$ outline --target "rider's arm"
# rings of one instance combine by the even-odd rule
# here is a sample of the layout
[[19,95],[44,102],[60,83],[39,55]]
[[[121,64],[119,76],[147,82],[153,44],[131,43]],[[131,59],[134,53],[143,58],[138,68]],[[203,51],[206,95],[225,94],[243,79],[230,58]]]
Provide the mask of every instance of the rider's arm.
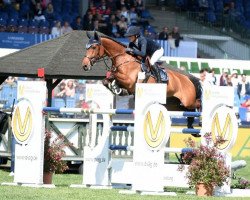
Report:
[[139,42],[141,47],[140,49],[134,48],[133,49],[133,54],[143,57],[147,56],[146,55],[147,41],[144,37],[143,40],[142,38]]

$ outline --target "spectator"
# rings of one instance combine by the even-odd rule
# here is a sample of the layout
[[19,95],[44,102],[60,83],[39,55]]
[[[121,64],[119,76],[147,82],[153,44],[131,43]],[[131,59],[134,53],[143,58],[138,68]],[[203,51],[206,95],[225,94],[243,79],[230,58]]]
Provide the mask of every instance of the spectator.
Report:
[[59,21],[58,20],[52,28],[51,33],[51,34],[56,37],[63,35],[62,34],[61,22]]
[[241,77],[241,81],[238,83],[237,88],[237,93],[239,97],[239,98],[242,102],[243,99],[245,99],[245,97],[249,95],[250,97],[250,84],[247,80],[246,78],[246,74],[242,74]]
[[112,23],[113,21],[117,22],[118,20],[116,18],[115,14],[113,14],[110,16],[109,23]]
[[63,26],[61,30],[63,35],[64,34],[71,32],[72,30],[73,32],[73,30],[68,21],[65,21]]
[[97,9],[92,1],[91,1],[89,5],[89,10],[93,16],[97,14]]
[[228,69],[224,69],[222,75],[220,77],[220,86],[228,86]]
[[144,36],[147,38],[149,38],[153,40],[156,38],[154,33],[148,31],[148,29],[145,29],[144,32]]
[[86,20],[84,20],[83,26],[83,30],[89,31],[94,29],[94,25],[93,16],[94,15],[90,14],[88,15]]
[[51,3],[50,2],[47,6],[46,10],[45,11],[45,15],[46,21],[47,19],[50,23],[54,21],[55,20],[55,16],[53,4]]
[[130,8],[128,4],[125,0],[117,0],[116,4],[116,8],[120,10],[122,10],[122,7],[126,7],[127,9],[131,9]]
[[63,81],[62,81],[59,86],[58,89],[59,90],[55,92],[55,97],[64,98],[66,98],[66,83]]
[[246,108],[249,110],[250,110],[250,99],[246,99],[241,105],[241,107]]
[[172,37],[175,41],[175,47],[179,47],[180,40],[183,39],[180,35],[179,30],[180,29],[176,26],[175,26],[172,31]]
[[235,8],[235,4],[232,0],[230,3],[230,6],[228,11],[229,17],[233,20],[234,20],[238,17],[242,15],[241,12],[240,12]]
[[172,36],[172,34],[171,32],[168,36],[168,42],[171,50],[176,48],[175,43],[175,41]]
[[164,27],[162,32],[160,32],[158,39],[161,40],[168,40],[168,27]]
[[6,84],[11,85],[16,85],[17,83],[17,79],[15,77],[11,76],[9,76],[5,81]]
[[106,34],[107,32],[107,24],[106,19],[102,16],[104,15],[98,14],[96,16],[95,22],[97,19],[98,23],[98,31],[99,31]]
[[126,7],[127,6],[123,6],[121,10],[121,15],[125,17],[126,19],[127,21],[128,19],[128,17],[129,13]]
[[120,34],[123,38],[124,36],[124,35],[128,27],[126,19],[123,15],[121,18],[122,19],[118,21],[117,24],[119,26]]
[[210,78],[209,82],[214,85],[216,85],[217,79],[215,75],[215,71],[216,70],[212,69],[209,71],[209,76]]
[[44,11],[40,2],[37,2],[35,6],[34,15],[34,19],[38,21],[45,20]]
[[136,10],[139,16],[141,17],[142,13],[142,12],[144,9],[144,4],[143,0],[136,0],[135,3],[135,5],[134,5],[136,8]]
[[99,25],[99,21],[98,20],[94,20],[93,25],[93,29],[91,30],[96,31],[102,32],[101,31],[101,29]]
[[138,25],[138,15],[136,11],[134,6],[132,7],[131,7],[129,12],[128,15],[128,24],[131,25],[135,26]]
[[104,18],[108,18],[110,16],[111,12],[110,6],[109,8],[106,4],[106,0],[102,0],[101,3],[101,4],[97,9],[98,14],[104,15],[103,16]]
[[117,9],[116,5],[115,0],[106,0],[106,4],[108,8],[109,7],[110,8],[112,13],[114,13]]
[[93,17],[93,15],[90,9],[88,9],[84,15],[83,17],[83,21],[84,23],[87,19],[88,20],[89,15],[92,15]]
[[117,22],[118,21],[121,19],[122,15],[121,14],[121,10],[117,9],[119,10],[116,10],[115,14]]
[[17,33],[18,29],[17,30],[17,26],[13,25],[8,25],[7,28],[7,32],[16,33]]
[[83,30],[83,26],[82,19],[79,15],[75,20],[72,25],[73,30]]
[[118,23],[114,20],[110,22],[108,26],[108,35],[110,35],[110,36],[115,38],[119,38],[121,37],[119,27],[117,24]]
[[231,75],[230,80],[232,84],[233,87],[236,88],[237,88],[239,82],[238,78],[238,74],[236,70],[233,70]]
[[49,6],[48,5],[52,3],[51,0],[41,0],[41,4],[43,9],[45,9]]
[[207,85],[210,85],[209,81],[207,79],[207,73],[205,69],[201,69],[200,72],[200,82],[202,86],[203,87]]
[[80,103],[79,108],[80,106],[83,102],[85,100],[86,88],[85,83],[83,83],[79,82],[75,89],[76,94],[78,97],[79,103],[79,105]]
[[66,97],[74,97],[75,95],[75,85],[73,81],[74,80],[69,79],[68,81],[67,79],[66,89],[66,93],[65,91]]

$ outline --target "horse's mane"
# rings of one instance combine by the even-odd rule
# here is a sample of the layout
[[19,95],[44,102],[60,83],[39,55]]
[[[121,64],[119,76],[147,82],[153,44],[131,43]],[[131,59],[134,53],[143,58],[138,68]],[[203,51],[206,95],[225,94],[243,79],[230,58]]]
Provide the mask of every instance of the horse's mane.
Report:
[[104,38],[109,39],[117,43],[126,48],[127,46],[121,42],[116,40],[116,39],[110,37],[105,35],[101,35],[101,38]]

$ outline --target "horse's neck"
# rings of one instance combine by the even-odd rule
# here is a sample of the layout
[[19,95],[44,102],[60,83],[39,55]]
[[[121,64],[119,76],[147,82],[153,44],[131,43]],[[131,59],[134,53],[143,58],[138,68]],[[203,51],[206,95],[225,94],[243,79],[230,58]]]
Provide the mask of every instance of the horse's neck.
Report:
[[124,51],[124,47],[118,43],[110,39],[106,38],[102,38],[101,41],[107,55],[111,57],[113,57],[117,55],[122,54]]

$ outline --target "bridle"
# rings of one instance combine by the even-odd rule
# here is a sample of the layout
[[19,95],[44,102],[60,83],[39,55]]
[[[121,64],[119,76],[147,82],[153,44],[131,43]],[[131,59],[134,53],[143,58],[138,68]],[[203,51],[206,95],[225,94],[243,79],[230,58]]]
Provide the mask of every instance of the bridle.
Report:
[[96,58],[96,56],[93,56],[91,57],[86,55],[83,57],[86,58],[90,61],[91,66],[93,66],[96,62],[100,62],[100,59],[103,58],[105,58],[100,55],[100,45],[102,44],[97,43],[93,43],[95,44],[92,44],[88,46],[86,44],[86,48],[87,50],[94,47],[92,46],[95,45],[99,47],[98,53]]
[[[95,45],[99,47],[98,53],[97,55],[92,57],[88,56],[84,56],[84,57],[89,59],[91,66],[92,66],[97,62],[104,61],[105,65],[107,70],[109,70],[113,72],[117,71],[119,67],[130,62],[135,62],[142,63],[139,60],[134,57],[133,57],[132,61],[131,59],[118,64],[119,65],[115,65],[115,62],[116,58],[122,55],[126,54],[125,50],[121,53],[119,53],[113,56],[110,55],[112,54],[100,43],[95,43],[86,47],[87,49],[87,50],[92,47],[93,49],[93,45]],[[101,45],[104,49],[104,53],[105,52],[107,53],[103,55],[100,55],[100,47]],[[111,68],[106,62],[106,60],[107,60],[110,59],[111,59],[112,64]],[[110,56],[108,56],[109,54]]]

